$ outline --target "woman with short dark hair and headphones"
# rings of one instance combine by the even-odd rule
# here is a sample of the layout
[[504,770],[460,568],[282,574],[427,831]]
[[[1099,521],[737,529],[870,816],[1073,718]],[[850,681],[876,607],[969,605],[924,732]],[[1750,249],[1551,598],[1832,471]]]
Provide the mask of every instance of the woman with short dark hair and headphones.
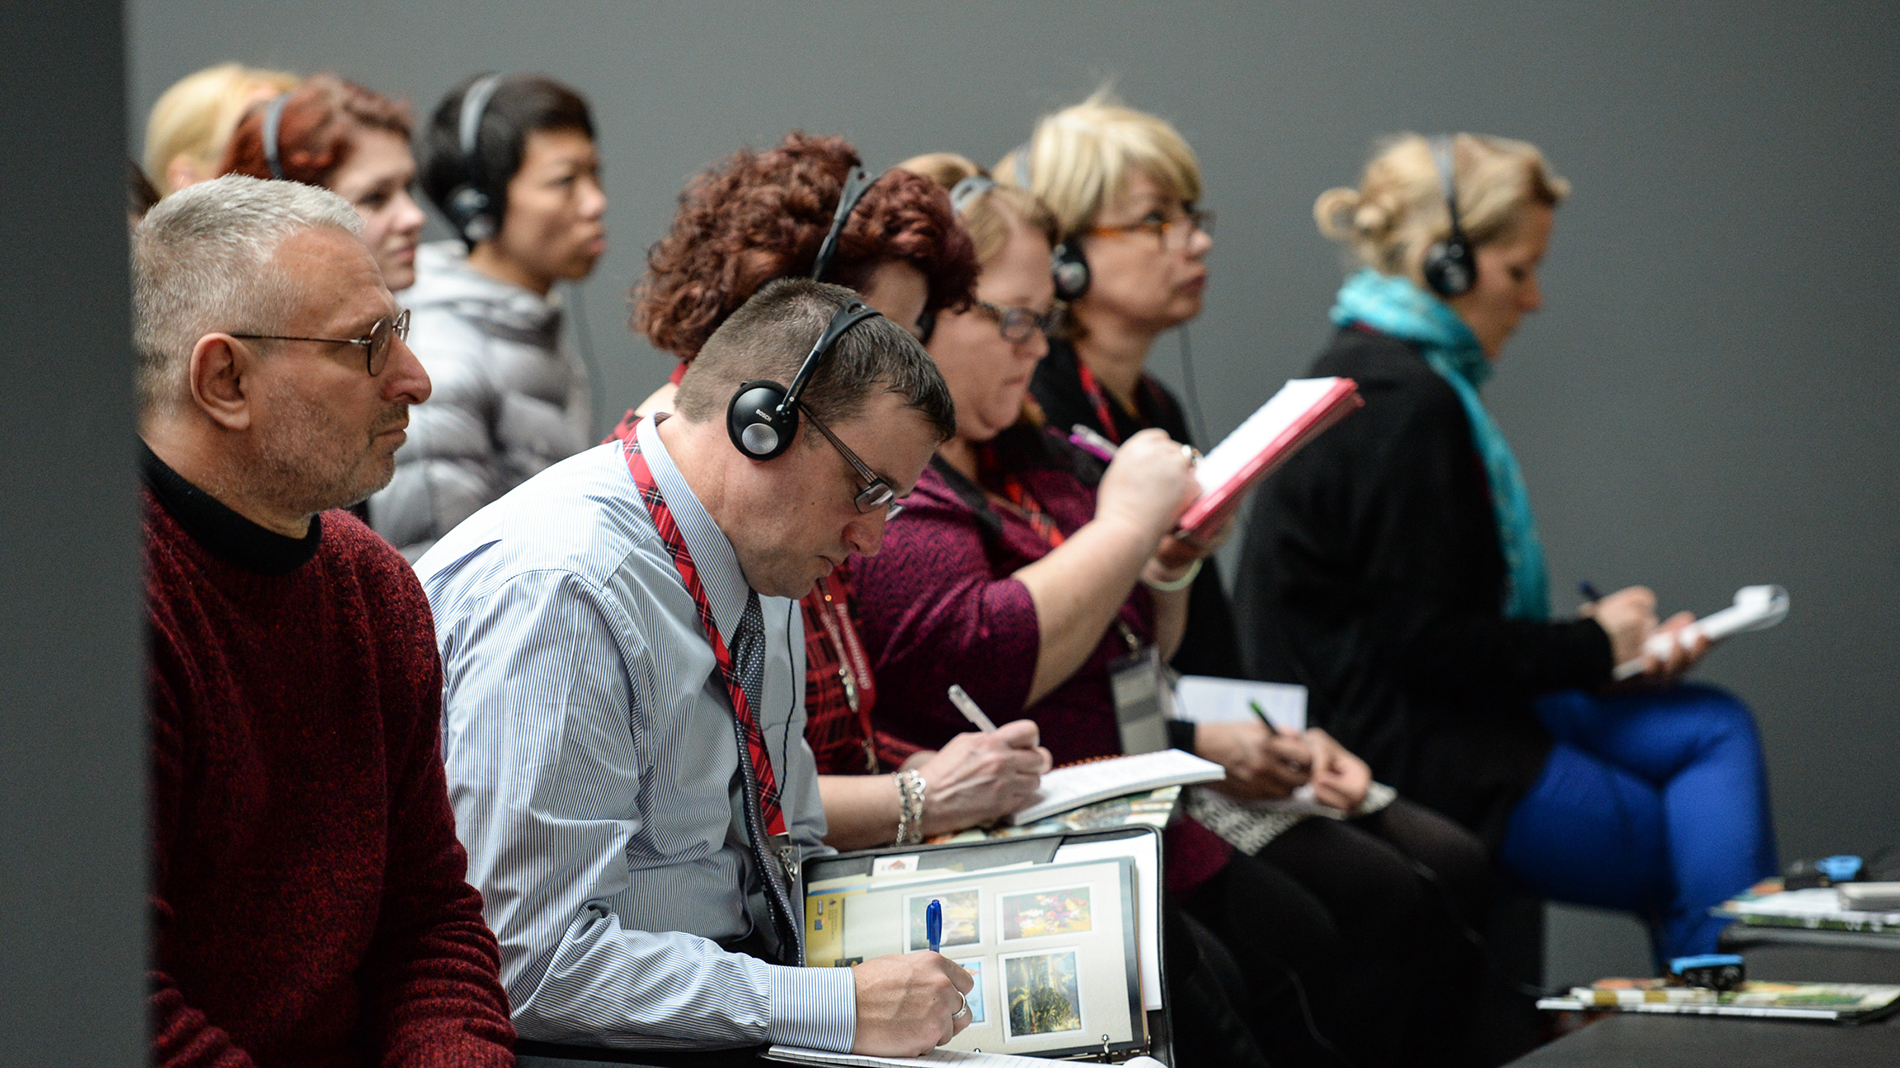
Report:
[[[976,268],[971,238],[957,225],[945,192],[924,178],[897,168],[875,176],[860,169],[860,156],[843,138],[793,133],[767,151],[742,150],[695,178],[683,192],[672,229],[648,253],[648,272],[634,290],[634,326],[662,351],[680,360],[675,382],[714,330],[766,283],[787,276],[816,277],[858,290],[868,306],[915,330],[920,319],[965,303]],[[909,745],[871,728],[878,686],[862,647],[848,561],[823,578],[801,602],[806,643],[806,739],[816,759],[829,844],[843,849],[912,841],[992,821],[1029,803],[1048,760],[1033,725],[1023,724],[992,734],[968,731],[936,750]],[[669,382],[624,419],[614,436],[629,434],[642,414],[671,407],[675,387]]]
[[[1341,287],[1330,317],[1338,330],[1310,373],[1353,377],[1367,406],[1307,447],[1259,491],[1252,506],[1236,593],[1245,645],[1260,676],[1307,685],[1310,716],[1364,755],[1380,778],[1478,832],[1506,869],[1542,896],[1632,912],[1649,924],[1657,958],[1714,951],[1722,922],[1708,908],[1777,870],[1763,759],[1753,716],[1728,693],[1678,681],[1706,645],[1652,655],[1646,640],[1689,623],[1687,612],[1659,625],[1652,592],[1639,586],[1592,598],[1574,618],[1552,619],[1542,549],[1519,467],[1477,392],[1524,316],[1541,308],[1540,268],[1567,185],[1529,143],[1467,134],[1433,140],[1410,133],[1392,139],[1372,157],[1359,187],[1327,190],[1314,206],[1321,232],[1347,244],[1364,266]],[[1637,680],[1614,684],[1618,664],[1639,665]]]
[[564,306],[552,289],[557,282],[586,279],[606,247],[604,216],[607,201],[601,186],[593,123],[586,101],[572,89],[544,75],[490,75],[473,78],[443,98],[422,138],[422,188],[458,231],[459,239],[422,245],[417,252],[417,282],[402,298],[413,318],[410,342],[435,385],[430,401],[411,409],[407,441],[397,453],[394,479],[368,502],[372,526],[413,561],[463,519],[541,470],[593,443],[592,410],[586,365],[560,343]]
[[417,173],[410,149],[412,119],[408,105],[327,73],[318,73],[273,97],[259,100],[239,119],[216,172],[295,181],[328,189],[347,200],[364,220],[364,237],[391,292],[405,290],[416,280],[415,257],[425,216],[408,191]]

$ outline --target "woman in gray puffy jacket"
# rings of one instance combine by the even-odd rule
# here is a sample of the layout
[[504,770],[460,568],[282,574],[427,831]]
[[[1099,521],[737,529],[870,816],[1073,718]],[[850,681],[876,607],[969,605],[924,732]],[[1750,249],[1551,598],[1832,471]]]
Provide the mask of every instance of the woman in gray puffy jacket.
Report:
[[586,102],[572,90],[546,77],[484,75],[451,92],[439,105],[421,143],[423,190],[461,234],[462,240],[425,244],[417,252],[417,282],[401,299],[412,315],[410,342],[434,384],[431,400],[412,409],[408,440],[397,454],[395,478],[369,501],[371,525],[412,561],[464,519],[540,470],[593,444],[591,399],[585,365],[560,345],[563,308],[551,291],[556,281],[584,279],[605,250],[605,196],[600,185],[593,124]]

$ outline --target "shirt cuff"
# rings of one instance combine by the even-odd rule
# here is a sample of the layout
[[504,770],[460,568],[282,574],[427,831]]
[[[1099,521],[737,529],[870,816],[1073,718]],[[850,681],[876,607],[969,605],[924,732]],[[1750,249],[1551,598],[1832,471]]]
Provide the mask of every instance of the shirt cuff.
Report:
[[855,1039],[855,974],[851,968],[803,968],[770,966],[770,1011],[767,1036],[770,1043],[848,1054]]

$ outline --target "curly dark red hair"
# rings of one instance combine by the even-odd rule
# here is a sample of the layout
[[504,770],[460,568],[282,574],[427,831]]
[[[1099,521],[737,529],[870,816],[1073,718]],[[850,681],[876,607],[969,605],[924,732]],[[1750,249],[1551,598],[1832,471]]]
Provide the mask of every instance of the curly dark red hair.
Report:
[[[857,153],[842,137],[815,137],[794,131],[778,146],[762,153],[746,149],[694,179],[679,195],[680,206],[671,231],[648,250],[648,273],[632,291],[633,328],[662,350],[690,361],[719,324],[771,279],[809,275],[851,169],[861,163]],[[925,276],[928,286],[926,312],[966,306],[978,271],[972,240],[956,222],[946,191],[937,184],[895,168],[880,177],[854,209],[823,280],[858,289],[884,260],[911,263]]]
[[[306,78],[291,91],[279,123],[279,160],[286,179],[323,187],[350,155],[356,129],[366,127],[394,132],[406,140],[410,137],[414,119],[408,105],[331,74],[319,73]],[[236,128],[219,167],[220,174],[238,173],[264,179],[272,178],[263,145],[263,121],[268,101],[252,105]]]

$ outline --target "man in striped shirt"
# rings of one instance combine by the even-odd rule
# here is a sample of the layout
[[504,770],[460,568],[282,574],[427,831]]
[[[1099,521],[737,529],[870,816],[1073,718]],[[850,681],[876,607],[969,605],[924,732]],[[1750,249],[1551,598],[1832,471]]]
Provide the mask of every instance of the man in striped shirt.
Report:
[[[794,601],[850,554],[877,552],[892,495],[908,492],[955,421],[948,391],[929,358],[906,330],[874,314],[851,320],[854,295],[840,287],[789,280],[765,288],[715,332],[679,387],[677,414],[551,467],[457,527],[418,562],[444,661],[444,749],[458,829],[502,952],[502,975],[522,1038],[653,1050],[729,1048],[772,1042],[846,1052],[917,1055],[945,1042],[970,1021],[960,995],[973,985],[964,970],[933,952],[873,959],[847,970],[797,968],[802,914],[797,861],[822,853],[825,825],[811,752],[803,740],[803,639]],[[759,379],[788,384],[814,352],[817,364],[789,427],[790,447],[763,461],[742,452],[727,402]]]

